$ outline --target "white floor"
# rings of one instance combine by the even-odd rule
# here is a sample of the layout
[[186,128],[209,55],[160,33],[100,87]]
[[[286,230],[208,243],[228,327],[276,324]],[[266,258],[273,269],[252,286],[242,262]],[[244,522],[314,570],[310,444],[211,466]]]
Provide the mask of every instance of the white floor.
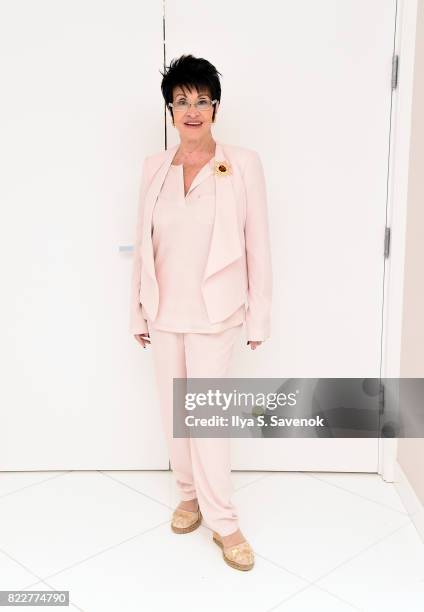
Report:
[[[204,526],[189,534],[177,535],[170,530],[170,517],[178,501],[172,472],[70,472],[0,472],[0,590],[69,590],[71,604],[67,610],[89,612],[170,612],[227,611],[239,609],[245,612],[347,612],[353,610],[376,612],[422,612],[424,608],[424,546],[392,485],[373,474],[233,472],[235,491],[233,499],[239,511],[241,529],[255,550],[256,564],[252,571],[242,573],[227,566],[222,559],[222,551],[212,542],[210,530]],[[39,606],[25,609],[46,610]]]

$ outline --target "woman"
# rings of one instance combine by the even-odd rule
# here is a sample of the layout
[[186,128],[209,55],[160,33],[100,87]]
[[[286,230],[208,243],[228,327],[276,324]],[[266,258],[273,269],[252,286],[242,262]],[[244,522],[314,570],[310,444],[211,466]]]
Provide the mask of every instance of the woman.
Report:
[[254,552],[239,529],[237,512],[230,500],[232,493],[230,457],[230,438],[173,438],[173,378],[206,377],[226,377],[234,345],[245,323],[248,345],[253,351],[269,336],[272,281],[269,233],[264,174],[259,156],[254,150],[215,142],[210,129],[216,120],[221,94],[218,72],[207,60],[184,55],[172,62],[162,75],[161,91],[180,138],[179,145],[144,158],[133,264],[131,298],[131,332],[143,347],[152,344],[154,363],[162,416],[171,462],[181,500],[173,514],[171,526],[175,533],[188,533],[199,526],[203,517],[213,532],[213,539],[223,550],[224,560],[235,569],[248,570],[254,566]]

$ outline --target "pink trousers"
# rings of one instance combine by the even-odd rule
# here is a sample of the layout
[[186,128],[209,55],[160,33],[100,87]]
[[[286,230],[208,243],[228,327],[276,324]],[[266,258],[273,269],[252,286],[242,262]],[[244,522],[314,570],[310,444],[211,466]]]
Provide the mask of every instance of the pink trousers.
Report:
[[173,378],[210,377],[226,377],[235,342],[242,328],[241,324],[217,333],[181,333],[158,330],[149,325],[149,331],[163,424],[169,451],[170,461],[181,499],[186,500],[197,498],[206,525],[223,536],[229,535],[239,528],[237,511],[230,499],[234,491],[231,478],[230,438],[200,438],[193,437],[173,438]]

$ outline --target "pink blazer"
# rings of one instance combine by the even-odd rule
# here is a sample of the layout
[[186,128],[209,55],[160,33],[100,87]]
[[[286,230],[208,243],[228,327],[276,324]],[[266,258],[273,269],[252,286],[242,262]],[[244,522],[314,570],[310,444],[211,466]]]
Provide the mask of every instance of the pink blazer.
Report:
[[[264,340],[270,336],[270,315],[272,292],[272,278],[271,255],[265,177],[260,157],[256,151],[239,146],[224,144],[216,141],[215,162],[223,161],[230,166],[230,173],[215,173],[216,201],[216,210],[211,242],[203,278],[202,291],[208,316],[212,323],[223,320],[231,315],[243,303],[246,307],[246,340]],[[131,283],[130,332],[134,334],[148,333],[147,323],[141,313],[141,303],[153,322],[157,314],[159,302],[159,289],[155,273],[152,233],[152,211],[166,174],[179,145],[146,157],[143,164],[135,238]]]

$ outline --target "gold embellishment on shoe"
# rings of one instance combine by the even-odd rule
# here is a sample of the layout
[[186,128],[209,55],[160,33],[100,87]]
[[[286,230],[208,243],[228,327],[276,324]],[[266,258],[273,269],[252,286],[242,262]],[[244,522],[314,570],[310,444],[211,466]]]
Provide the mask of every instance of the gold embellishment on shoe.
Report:
[[220,546],[223,551],[223,557],[227,564],[236,569],[243,570],[249,570],[253,568],[255,559],[253,550],[247,541],[231,546],[224,548],[221,538],[217,532],[213,532],[213,540]]
[[171,527],[175,533],[186,533],[191,531],[195,529],[200,525],[201,521],[201,513],[199,508],[197,511],[190,511],[180,508],[174,510],[171,523]]
[[249,565],[253,563],[254,559],[254,554],[252,549],[249,543],[246,540],[245,542],[229,547],[224,548],[224,555],[230,560],[239,564],[245,565]]

